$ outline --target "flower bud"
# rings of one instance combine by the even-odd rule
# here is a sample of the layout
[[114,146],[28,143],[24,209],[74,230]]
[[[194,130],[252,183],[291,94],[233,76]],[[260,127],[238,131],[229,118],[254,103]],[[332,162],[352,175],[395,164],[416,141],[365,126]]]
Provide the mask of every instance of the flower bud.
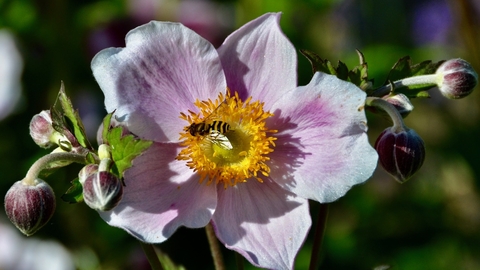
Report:
[[425,155],[425,149],[424,142],[413,129],[403,130],[397,133],[391,128],[386,128],[380,135],[376,141],[375,148],[379,155],[379,160],[382,167],[400,183],[404,183],[420,169],[424,161]]
[[51,138],[56,131],[54,129],[52,125],[52,120],[51,115],[49,110],[42,110],[41,113],[34,115],[30,123],[30,134],[36,144],[44,148],[50,147],[54,145],[51,140]]
[[56,205],[54,193],[51,187],[44,181],[37,178],[35,181],[34,185],[29,185],[22,181],[18,181],[10,188],[5,197],[5,207],[6,213],[11,222],[24,234],[28,236],[32,235],[47,223],[54,213]]
[[105,171],[102,171],[89,175],[86,179],[83,184],[83,195],[85,203],[91,208],[95,210],[104,211],[108,211],[113,209],[120,201],[123,195],[123,186],[120,180],[116,176],[109,172]]
[[446,97],[452,99],[457,99],[462,98],[470,94],[473,90],[477,84],[478,80],[478,75],[470,64],[462,59],[458,58],[446,61],[437,69],[436,74],[440,76],[438,86],[442,94]]
[[385,96],[385,97],[382,98],[394,106],[403,118],[405,118],[412,111],[413,111],[414,107],[410,101],[408,97],[403,94],[399,93],[399,94]]
[[99,166],[96,164],[88,164],[81,169],[78,176],[79,178],[79,182],[83,185],[86,179],[91,175],[98,172]]

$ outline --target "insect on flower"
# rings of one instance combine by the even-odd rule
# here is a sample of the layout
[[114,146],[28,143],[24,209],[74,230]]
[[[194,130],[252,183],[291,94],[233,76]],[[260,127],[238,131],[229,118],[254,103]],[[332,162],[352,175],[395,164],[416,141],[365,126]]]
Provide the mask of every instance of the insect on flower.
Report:
[[233,147],[227,136],[225,134],[231,130],[231,126],[226,122],[220,120],[216,120],[215,113],[218,109],[225,104],[225,100],[215,109],[201,122],[197,123],[193,123],[185,129],[193,136],[205,136],[205,140],[206,139],[215,144],[226,150],[232,150]]

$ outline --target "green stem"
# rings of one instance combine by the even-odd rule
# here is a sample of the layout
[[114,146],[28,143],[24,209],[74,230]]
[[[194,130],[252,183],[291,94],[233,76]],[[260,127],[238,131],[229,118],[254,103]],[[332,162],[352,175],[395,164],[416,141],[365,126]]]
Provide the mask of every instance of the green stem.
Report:
[[244,268],[244,259],[242,255],[241,255],[237,252],[235,252],[235,254],[237,270],[243,270]]
[[417,85],[434,85],[438,83],[438,74],[430,74],[426,75],[423,75],[410,77],[399,80],[393,82],[393,86],[390,84],[385,85],[377,89],[372,95],[372,96],[381,97],[389,93],[392,89],[400,88],[408,86]]
[[396,133],[400,132],[404,130],[408,129],[405,125],[402,117],[396,108],[386,100],[376,97],[367,97],[365,104],[368,106],[371,106],[376,107],[384,111],[389,115],[392,120],[393,124],[392,131]]
[[55,152],[57,153],[52,153],[44,156],[36,161],[30,168],[27,173],[25,178],[23,180],[24,183],[30,185],[34,185],[35,181],[42,170],[43,170],[50,164],[54,162],[61,161],[69,161],[84,164],[86,164],[86,155],[79,154],[70,152]]
[[321,204],[319,209],[318,214],[317,224],[315,229],[314,242],[312,249],[309,270],[316,270],[319,268],[321,248],[325,231],[328,213],[329,204]]
[[141,246],[147,258],[152,269],[153,270],[162,270],[164,269],[158,257],[154,247],[152,244],[148,244],[140,241]]
[[220,246],[217,238],[214,231],[213,227],[210,222],[205,228],[207,237],[209,243],[212,256],[214,263],[215,269],[218,270],[225,270],[225,266],[224,264]]

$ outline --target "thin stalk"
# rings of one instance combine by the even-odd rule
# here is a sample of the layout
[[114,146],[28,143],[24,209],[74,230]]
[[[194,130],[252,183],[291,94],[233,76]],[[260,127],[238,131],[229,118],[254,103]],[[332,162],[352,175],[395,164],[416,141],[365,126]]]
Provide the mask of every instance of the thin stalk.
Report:
[[144,243],[140,241],[140,244],[147,258],[152,269],[153,270],[164,270],[164,269],[156,253],[153,245],[151,244]]
[[377,89],[372,95],[373,96],[377,97],[381,97],[387,94],[393,89],[414,85],[434,85],[438,83],[438,74],[429,74],[427,75],[423,75],[410,77],[399,80],[393,82],[393,86],[390,84],[385,85]]
[[244,268],[244,259],[242,255],[241,255],[237,252],[235,252],[235,254],[237,270],[243,270]]
[[392,120],[393,124],[392,131],[396,132],[397,133],[407,129],[403,121],[403,118],[395,107],[387,101],[383,99],[375,97],[367,97],[365,104],[368,106],[371,106],[376,107],[386,112]]
[[318,270],[320,261],[319,260],[321,252],[321,248],[324,236],[326,225],[328,214],[329,204],[320,204],[320,208],[319,208],[317,220],[317,224],[315,229],[314,242],[312,249],[310,263],[309,270]]
[[37,160],[30,168],[27,173],[25,178],[22,181],[26,184],[34,185],[35,180],[38,176],[42,170],[43,170],[50,164],[54,162],[61,161],[69,161],[84,164],[86,164],[86,156],[80,154],[68,152],[59,152],[55,153],[52,153],[44,156]]
[[219,243],[214,231],[213,227],[210,222],[205,228],[207,237],[209,243],[212,256],[214,263],[215,269],[218,270],[225,270],[225,266]]

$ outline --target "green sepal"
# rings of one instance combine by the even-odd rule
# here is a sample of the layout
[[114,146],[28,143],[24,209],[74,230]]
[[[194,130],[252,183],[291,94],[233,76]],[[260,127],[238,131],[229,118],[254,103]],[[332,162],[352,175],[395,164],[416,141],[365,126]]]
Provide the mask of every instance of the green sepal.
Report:
[[83,201],[83,189],[81,184],[80,183],[78,178],[77,178],[72,181],[71,180],[71,185],[69,189],[61,196],[61,199],[66,202],[73,204],[74,203],[78,203]]
[[97,162],[96,157],[95,159],[96,155],[95,157],[94,153],[90,152],[88,152],[85,157],[87,164],[96,164]]
[[62,122],[66,124],[66,127],[70,130],[77,140],[80,145],[89,149],[93,149],[88,141],[83,124],[78,114],[78,112],[74,109],[70,99],[68,97],[65,92],[63,81],[62,80],[60,89],[57,100],[59,101],[63,110],[63,120]]
[[133,135],[128,135],[122,136],[124,127],[118,126],[109,130],[106,136],[107,141],[111,148],[112,158],[114,162],[112,168],[112,172],[121,178],[123,178],[124,171],[131,167],[133,159],[141,154],[153,143],[152,141],[144,140],[137,138]]

